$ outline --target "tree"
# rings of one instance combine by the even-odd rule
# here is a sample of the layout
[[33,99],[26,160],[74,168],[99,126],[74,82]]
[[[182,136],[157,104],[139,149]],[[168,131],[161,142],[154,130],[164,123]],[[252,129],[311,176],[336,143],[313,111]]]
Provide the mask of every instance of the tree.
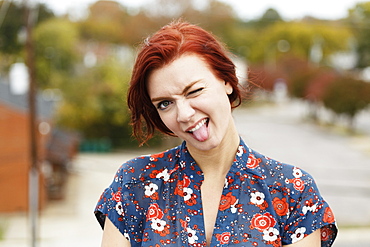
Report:
[[115,1],[98,1],[89,6],[89,14],[87,18],[79,23],[79,30],[82,36],[86,41],[91,39],[100,42],[113,43],[117,44],[121,44],[125,42],[125,37],[130,35],[126,29],[126,19],[128,19],[128,15],[126,9],[122,5]]
[[66,18],[55,18],[42,22],[34,31],[34,37],[36,52],[36,77],[40,88],[63,88],[63,86],[68,79],[74,72],[74,68],[78,58],[77,47],[79,38],[76,26]]
[[273,9],[274,8],[270,8],[265,11],[265,12],[260,18],[254,21],[253,19],[251,22],[252,24],[255,29],[259,30],[275,24],[279,22],[283,22],[283,20],[277,10]]
[[67,84],[64,89],[64,97],[57,116],[57,124],[62,127],[79,131],[86,140],[106,138],[112,141],[115,146],[121,145],[130,138],[130,131],[128,115],[128,110],[126,104],[126,92],[128,87],[128,83],[130,72],[126,69],[127,65],[119,63],[116,58],[110,57],[96,67],[87,69],[81,74],[73,79],[73,83]]
[[[286,56],[286,55],[298,57],[306,60],[310,60],[310,54],[312,47],[317,40],[319,39],[324,61],[331,54],[337,51],[343,51],[348,49],[346,40],[347,40],[351,37],[351,33],[347,28],[338,26],[338,27],[331,26],[318,23],[308,23],[300,21],[302,22],[278,22],[256,33],[255,40],[250,49],[251,51],[248,58],[251,62],[260,63],[266,60],[267,57],[278,61],[280,57]],[[281,46],[282,43],[285,46]]]
[[[1,23],[0,30],[0,50],[1,64],[0,70],[7,72],[11,64],[23,57],[22,53],[24,48],[25,38],[25,8],[19,2],[15,1],[11,1],[8,6],[5,10],[3,18]],[[53,12],[47,8],[44,4],[39,4],[34,7],[37,9],[38,16],[37,14],[36,26],[48,19],[54,16]],[[0,1],[0,8],[6,8],[5,1]]]
[[370,84],[360,80],[355,79],[351,77],[346,76],[334,81],[334,82],[329,85],[323,97],[323,102],[326,107],[331,110],[338,115],[344,115],[348,117],[351,130],[353,127],[354,119],[358,112],[366,108],[370,103]]
[[357,41],[357,48],[358,60],[357,67],[362,68],[366,67],[370,65],[370,31],[369,27],[370,19],[370,1],[368,2],[358,3],[355,7],[349,10],[349,14],[348,19],[350,21],[352,29],[356,37]]

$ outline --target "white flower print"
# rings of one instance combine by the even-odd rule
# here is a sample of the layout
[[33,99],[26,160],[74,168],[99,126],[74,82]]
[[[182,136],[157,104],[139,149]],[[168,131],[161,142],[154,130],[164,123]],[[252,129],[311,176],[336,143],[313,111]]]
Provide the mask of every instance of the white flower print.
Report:
[[235,203],[232,205],[231,204],[231,208],[230,208],[232,213],[236,213],[238,209],[237,210],[236,206],[238,203],[239,199],[237,199]]
[[306,230],[306,228],[305,227],[301,227],[297,229],[296,229],[295,233],[291,236],[292,240],[292,243],[298,242],[298,241],[303,239],[304,238],[304,234]]
[[278,238],[279,232],[276,228],[271,227],[263,231],[263,239],[266,241],[274,241]]
[[193,192],[194,191],[190,188],[186,187],[183,189],[184,195],[184,200],[186,201],[190,199],[191,199]]
[[315,204],[311,206],[303,206],[302,210],[303,214],[307,214],[308,211],[313,212],[316,210],[317,206],[317,204]]
[[250,194],[251,198],[250,200],[251,202],[252,203],[257,205],[261,205],[264,201],[265,195],[263,193],[259,192],[255,192]]
[[299,168],[295,167],[293,169],[293,175],[295,178],[299,178],[303,176],[301,175],[303,175],[301,170]]
[[181,160],[180,163],[180,167],[183,168],[184,168],[186,164],[185,161]]
[[163,171],[157,174],[156,178],[158,178],[162,179],[166,182],[169,180],[170,176],[170,175],[167,169],[164,169]]
[[153,219],[151,225],[151,227],[155,230],[159,231],[159,232],[163,231],[166,225],[166,221],[159,219]]
[[130,241],[130,237],[128,233],[127,234],[125,231],[124,236],[128,241]]
[[115,207],[116,210],[119,215],[123,215],[124,211],[123,209],[122,202],[117,202],[117,203]]
[[228,181],[227,177],[226,179],[225,177],[224,188],[227,188],[229,184]]
[[196,235],[196,231],[190,228],[186,228],[188,235],[187,233],[188,238],[188,242],[191,244],[193,244],[198,240],[198,236]]
[[242,147],[241,144],[238,148],[236,155],[239,157],[241,157],[243,155],[244,151],[243,145]]
[[154,183],[150,183],[149,185],[145,185],[145,192],[144,192],[146,196],[150,197],[151,196],[158,190],[158,185],[157,185]]

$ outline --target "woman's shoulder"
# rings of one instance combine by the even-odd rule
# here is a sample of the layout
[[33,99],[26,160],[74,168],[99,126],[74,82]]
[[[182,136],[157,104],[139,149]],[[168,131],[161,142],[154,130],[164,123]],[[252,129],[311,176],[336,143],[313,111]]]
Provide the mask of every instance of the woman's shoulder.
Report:
[[171,149],[161,152],[157,153],[138,156],[134,158],[127,161],[121,165],[117,171],[115,178],[116,181],[120,180],[125,183],[134,183],[149,180],[163,175],[166,176],[170,171],[174,169],[176,165],[180,155],[181,146],[178,146]]
[[249,149],[249,155],[248,162],[256,163],[255,168],[256,170],[267,184],[270,188],[283,187],[291,187],[301,192],[307,185],[314,185],[315,183],[314,179],[311,174],[306,171],[298,166],[287,163],[281,162],[268,156],[262,154],[251,149]]

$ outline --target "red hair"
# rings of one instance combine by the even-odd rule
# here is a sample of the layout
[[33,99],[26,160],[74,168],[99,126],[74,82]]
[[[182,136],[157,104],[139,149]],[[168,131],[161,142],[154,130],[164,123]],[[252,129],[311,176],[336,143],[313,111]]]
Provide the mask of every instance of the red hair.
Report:
[[229,83],[233,88],[233,92],[229,96],[230,103],[232,108],[239,106],[241,102],[241,94],[234,64],[228,56],[228,52],[224,46],[211,34],[198,26],[186,22],[178,21],[163,27],[152,36],[146,39],[141,46],[135,62],[128,92],[128,106],[131,112],[131,123],[133,127],[133,135],[143,144],[153,136],[155,129],[169,135],[174,136],[174,134],[162,121],[147,92],[147,81],[151,72],[154,70],[159,69],[175,60],[177,58],[186,53],[191,53],[200,56],[208,65],[217,78]]

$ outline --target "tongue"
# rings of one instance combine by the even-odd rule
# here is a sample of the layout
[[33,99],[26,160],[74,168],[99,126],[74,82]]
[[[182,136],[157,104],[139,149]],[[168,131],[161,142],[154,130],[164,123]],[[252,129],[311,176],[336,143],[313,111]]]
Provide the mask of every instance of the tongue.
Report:
[[207,124],[205,124],[202,126],[197,130],[192,133],[195,139],[201,142],[205,141],[207,140],[209,135],[208,132]]

